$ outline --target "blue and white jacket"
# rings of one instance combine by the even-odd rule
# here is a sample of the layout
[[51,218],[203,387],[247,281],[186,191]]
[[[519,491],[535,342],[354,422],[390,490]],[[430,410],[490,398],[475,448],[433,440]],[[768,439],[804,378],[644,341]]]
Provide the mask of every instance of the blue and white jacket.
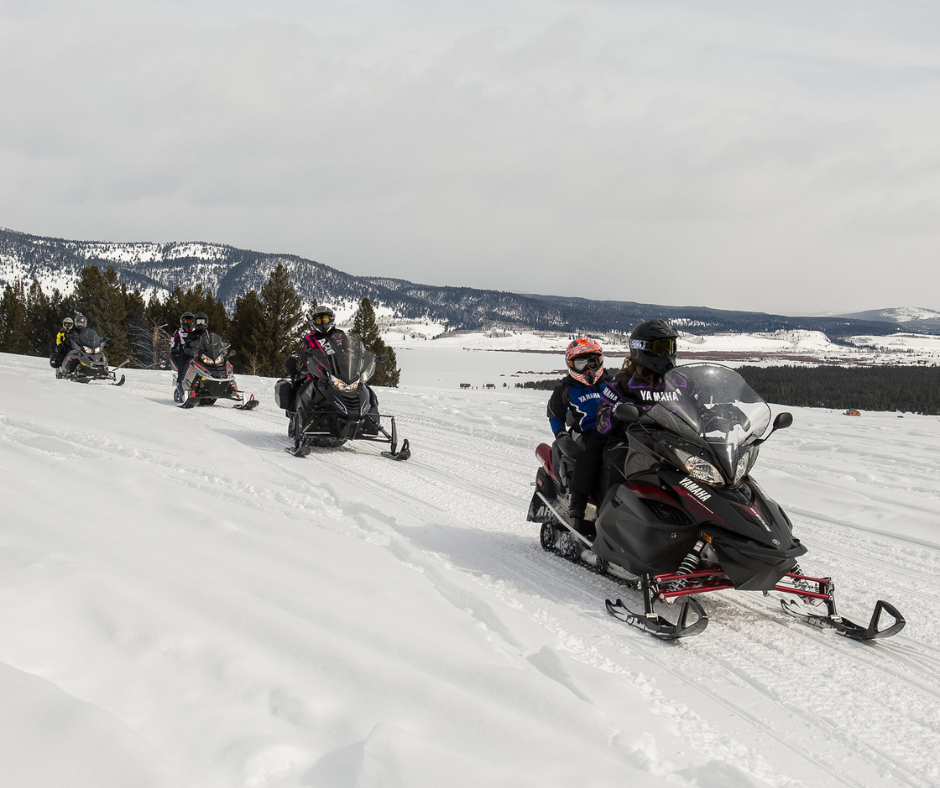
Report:
[[595,429],[597,409],[610,376],[605,370],[593,385],[585,385],[575,380],[569,375],[554,390],[547,407],[547,414],[553,434],[557,434],[559,430],[566,429],[570,423],[574,432],[585,432]]

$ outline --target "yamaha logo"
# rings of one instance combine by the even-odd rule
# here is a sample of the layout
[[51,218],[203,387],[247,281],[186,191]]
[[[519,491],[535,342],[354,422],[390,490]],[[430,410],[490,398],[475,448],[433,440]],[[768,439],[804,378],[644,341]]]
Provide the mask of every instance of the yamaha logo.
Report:
[[678,483],[698,500],[702,502],[709,500],[712,496],[710,493],[700,487],[688,478],[684,478]]

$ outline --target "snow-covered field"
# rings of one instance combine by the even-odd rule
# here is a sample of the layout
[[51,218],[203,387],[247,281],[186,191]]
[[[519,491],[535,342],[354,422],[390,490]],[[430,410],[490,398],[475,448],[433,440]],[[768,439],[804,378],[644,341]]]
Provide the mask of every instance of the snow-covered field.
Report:
[[880,597],[897,604],[910,622],[901,635],[880,643],[857,643],[790,619],[761,594],[720,592],[704,600],[712,621],[703,635],[676,643],[661,643],[605,615],[603,598],[631,594],[540,549],[535,525],[525,522],[536,443],[548,437],[544,392],[408,385],[380,393],[384,411],[395,414],[415,453],[407,463],[383,459],[372,444],[317,451],[301,461],[284,452],[286,421],[274,405],[269,380],[241,378],[262,404],[249,414],[218,406],[182,412],[170,402],[169,373],[130,370],[124,388],[55,381],[46,361],[0,354],[0,687],[0,783],[17,788],[269,787],[697,786],[701,788],[934,786],[940,783],[940,418],[873,414],[851,419],[831,411],[795,409],[795,424],[765,444],[756,477],[787,509],[809,551],[804,569],[836,578],[842,613],[862,620]]
[[[491,383],[498,387],[528,380],[564,375],[564,351],[571,337],[566,334],[522,331],[460,332],[435,336],[442,326],[409,324],[385,329],[384,340],[395,349],[402,372],[402,382],[420,385],[457,386],[462,382],[481,387]],[[762,366],[792,364],[799,365],[839,364],[845,366],[908,365],[940,366],[940,336],[910,334],[853,337],[848,345],[832,343],[824,333],[805,331],[782,331],[769,334],[682,335],[678,343],[678,356],[681,361],[714,361],[736,367],[745,364]],[[608,367],[619,368],[628,350],[625,336],[598,336],[604,347]]]

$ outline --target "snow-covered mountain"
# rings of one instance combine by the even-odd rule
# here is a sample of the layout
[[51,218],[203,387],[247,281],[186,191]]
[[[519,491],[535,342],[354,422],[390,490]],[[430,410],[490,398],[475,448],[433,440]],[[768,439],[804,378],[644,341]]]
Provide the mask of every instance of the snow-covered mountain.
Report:
[[122,279],[146,294],[168,291],[177,285],[187,289],[201,283],[219,296],[230,310],[238,297],[249,289],[259,289],[278,262],[288,267],[294,285],[305,301],[351,306],[367,295],[388,319],[435,322],[453,329],[476,329],[498,324],[547,331],[624,332],[643,320],[659,316],[694,334],[774,332],[784,330],[822,331],[833,337],[863,334],[889,334],[902,328],[882,320],[861,321],[835,317],[790,317],[749,312],[508,293],[494,290],[422,285],[394,278],[353,276],[326,265],[294,255],[261,253],[218,244],[200,243],[116,243],[73,241],[32,236],[0,229],[0,286],[18,279],[29,281],[35,278],[50,292],[54,286],[63,292],[69,292],[84,265],[114,266]]
[[906,324],[940,320],[940,311],[919,307],[896,307],[891,308],[871,310],[841,316],[854,319],[883,321],[891,323]]
[[[498,788],[613,786],[700,788],[927,788],[940,782],[936,745],[940,731],[940,595],[934,582],[940,571],[940,427],[936,418],[875,414],[853,419],[825,410],[795,410],[795,424],[763,445],[756,473],[765,490],[785,507],[808,550],[804,569],[836,579],[843,614],[860,618],[882,597],[906,613],[909,626],[892,640],[862,645],[794,621],[760,593],[718,592],[705,601],[712,620],[706,633],[682,643],[661,643],[605,615],[603,599],[637,594],[543,551],[525,514],[536,466],[532,448],[548,436],[544,392],[406,386],[378,393],[415,451],[405,464],[381,458],[373,445],[316,451],[302,461],[285,454],[286,420],[273,404],[271,379],[239,379],[262,403],[250,414],[218,406],[183,412],[171,404],[169,373],[129,369],[123,388],[56,382],[45,360],[0,354],[0,464],[4,500],[0,532],[0,676],[4,701],[0,730],[3,784],[22,788],[305,787]],[[441,350],[426,342],[401,353],[404,365]],[[457,351],[477,359],[502,355]]]

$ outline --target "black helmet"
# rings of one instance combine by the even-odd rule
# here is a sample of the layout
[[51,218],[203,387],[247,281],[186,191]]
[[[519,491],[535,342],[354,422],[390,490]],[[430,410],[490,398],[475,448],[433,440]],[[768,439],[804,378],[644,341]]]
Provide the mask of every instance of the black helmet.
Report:
[[195,329],[207,330],[209,325],[208,317],[205,313],[201,312],[195,314],[194,325]]
[[630,339],[630,349],[631,359],[638,365],[649,370],[655,374],[661,376],[676,366],[676,341],[679,335],[671,326],[662,320],[654,319],[639,324],[632,333]]
[[333,329],[335,317],[333,310],[326,306],[319,306],[315,308],[312,317],[315,331],[321,334],[327,334]]
[[186,312],[181,315],[180,322],[180,328],[185,331],[190,331],[194,328],[195,320],[194,314],[190,312]]
[[70,317],[66,317],[63,321],[62,325],[64,330],[68,331],[72,329],[74,325],[74,320]]
[[74,327],[78,329],[83,329],[87,327],[87,318],[81,314],[77,314],[74,320]]

